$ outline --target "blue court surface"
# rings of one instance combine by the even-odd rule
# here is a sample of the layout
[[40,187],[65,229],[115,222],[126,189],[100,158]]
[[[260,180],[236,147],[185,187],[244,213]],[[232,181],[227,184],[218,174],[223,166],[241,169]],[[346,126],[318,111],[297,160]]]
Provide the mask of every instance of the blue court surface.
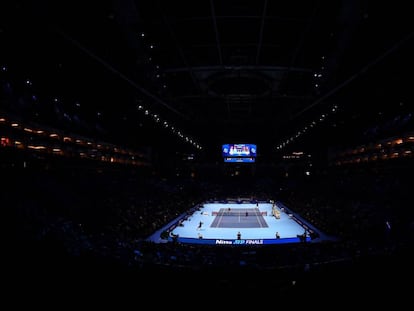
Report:
[[310,238],[316,236],[320,239],[321,233],[314,227],[293,213],[280,202],[262,202],[254,203],[246,200],[240,201],[229,200],[217,202],[200,204],[195,207],[191,212],[179,218],[164,228],[153,235],[150,239],[155,242],[162,242],[159,232],[168,231],[168,240],[163,242],[176,241],[181,243],[202,244],[224,244],[245,245],[268,244],[296,243],[314,240]]

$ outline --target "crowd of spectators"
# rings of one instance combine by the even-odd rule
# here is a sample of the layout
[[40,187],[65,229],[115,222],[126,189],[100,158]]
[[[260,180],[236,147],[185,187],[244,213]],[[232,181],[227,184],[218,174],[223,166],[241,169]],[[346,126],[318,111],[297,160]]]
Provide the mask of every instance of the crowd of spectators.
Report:
[[[189,177],[163,176],[149,169],[133,169],[122,167],[44,166],[2,167],[2,176],[6,182],[2,187],[3,226],[9,230],[8,255],[14,263],[18,262],[20,267],[42,267],[48,272],[51,264],[61,266],[65,269],[101,267],[103,271],[130,271],[149,281],[160,271],[169,278],[179,274],[183,281],[187,276],[189,283],[196,273],[216,284],[226,287],[240,285],[240,272],[258,285],[264,275],[275,280],[274,286],[290,290],[293,284],[306,284],[325,275],[347,278],[356,266],[375,273],[384,270],[384,266],[396,268],[410,267],[413,233],[413,213],[410,207],[410,178],[413,169],[406,163],[399,169],[369,167],[340,170],[334,167],[320,172],[309,178],[285,181],[282,177],[268,178],[239,178],[203,179]],[[147,242],[147,237],[170,222],[187,213],[196,205],[209,199],[223,199],[236,196],[278,200],[326,233],[339,237],[338,241],[303,243],[289,245],[240,247]]]

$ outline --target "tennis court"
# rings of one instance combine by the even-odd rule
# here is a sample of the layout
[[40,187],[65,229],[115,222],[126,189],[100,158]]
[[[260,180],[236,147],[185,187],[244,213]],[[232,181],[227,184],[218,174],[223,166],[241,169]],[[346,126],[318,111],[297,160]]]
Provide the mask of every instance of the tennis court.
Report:
[[[315,232],[318,230],[311,226],[284,207],[274,203],[262,202],[255,203],[247,202],[239,202],[233,203],[220,202],[206,203],[198,205],[191,214],[184,217],[173,223],[169,228],[170,240],[175,240],[182,243],[205,244],[271,244],[294,243],[306,241],[311,241],[310,232]],[[155,235],[153,240],[156,241]]]
[[262,213],[258,208],[238,208],[233,210],[229,208],[220,208],[218,212],[213,212],[211,215],[215,217],[213,221],[210,226],[212,228],[264,228],[269,226],[262,215],[267,215],[267,211]]

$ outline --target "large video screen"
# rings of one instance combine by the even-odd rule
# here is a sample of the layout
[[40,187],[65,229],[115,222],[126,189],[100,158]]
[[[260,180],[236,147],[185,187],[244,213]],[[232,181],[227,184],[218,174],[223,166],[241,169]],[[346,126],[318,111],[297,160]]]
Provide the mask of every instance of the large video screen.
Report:
[[256,155],[257,149],[255,144],[226,144],[222,145],[222,153],[223,157],[256,157]]

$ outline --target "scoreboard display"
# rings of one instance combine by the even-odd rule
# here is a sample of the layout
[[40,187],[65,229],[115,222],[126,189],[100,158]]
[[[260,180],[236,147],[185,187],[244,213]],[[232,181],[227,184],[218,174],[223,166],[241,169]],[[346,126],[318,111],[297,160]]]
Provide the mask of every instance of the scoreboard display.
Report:
[[255,158],[253,157],[224,157],[224,162],[229,163],[253,163],[255,162]]
[[257,148],[255,144],[223,144],[222,147],[222,155],[225,163],[254,163],[256,159],[257,152]]

